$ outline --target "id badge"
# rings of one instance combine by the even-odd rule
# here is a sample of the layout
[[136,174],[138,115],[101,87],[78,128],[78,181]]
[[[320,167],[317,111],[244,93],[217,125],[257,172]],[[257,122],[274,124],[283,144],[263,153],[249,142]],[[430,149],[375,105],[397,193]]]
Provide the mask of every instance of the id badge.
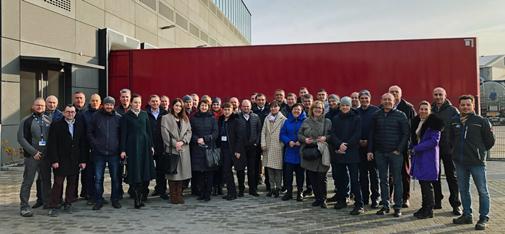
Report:
[[46,141],[42,139],[39,141],[39,146],[46,146]]
[[227,136],[221,136],[221,141],[226,142],[227,140]]

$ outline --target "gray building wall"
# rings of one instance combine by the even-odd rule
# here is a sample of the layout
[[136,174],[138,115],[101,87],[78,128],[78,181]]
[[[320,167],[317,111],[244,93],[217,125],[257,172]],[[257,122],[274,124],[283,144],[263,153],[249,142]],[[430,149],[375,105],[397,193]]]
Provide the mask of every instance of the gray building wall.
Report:
[[[53,57],[79,63],[98,64],[98,29],[107,28],[158,48],[193,47],[202,46],[246,45],[250,43],[210,0],[55,0],[51,1],[37,0],[1,0],[1,67],[1,114],[0,130],[2,146],[1,151],[1,164],[16,162],[21,156],[16,139],[16,134],[20,120],[29,110],[25,103],[21,104],[22,97],[31,98],[29,93],[30,87],[25,87],[24,80],[28,79],[20,70],[20,56],[30,56]],[[79,90],[89,95],[98,91],[98,70],[73,66],[71,73],[71,92]],[[168,29],[161,29],[161,27],[175,25]]]

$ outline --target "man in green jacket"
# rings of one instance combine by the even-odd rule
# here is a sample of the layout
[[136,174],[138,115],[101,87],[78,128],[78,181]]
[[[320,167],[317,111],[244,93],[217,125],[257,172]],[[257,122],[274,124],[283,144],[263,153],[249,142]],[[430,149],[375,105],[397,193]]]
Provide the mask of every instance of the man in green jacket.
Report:
[[449,137],[453,151],[453,160],[456,166],[456,172],[458,179],[458,185],[461,197],[463,208],[463,215],[453,220],[454,224],[472,224],[472,215],[470,187],[470,176],[472,176],[479,195],[479,210],[480,216],[475,228],[477,230],[485,230],[489,217],[490,200],[487,183],[486,174],[486,167],[485,163],[488,151],[492,148],[495,142],[495,137],[492,131],[490,122],[486,119],[476,114],[474,110],[475,104],[473,95],[464,95],[459,97],[459,109],[461,114],[453,118],[450,123],[449,130]]

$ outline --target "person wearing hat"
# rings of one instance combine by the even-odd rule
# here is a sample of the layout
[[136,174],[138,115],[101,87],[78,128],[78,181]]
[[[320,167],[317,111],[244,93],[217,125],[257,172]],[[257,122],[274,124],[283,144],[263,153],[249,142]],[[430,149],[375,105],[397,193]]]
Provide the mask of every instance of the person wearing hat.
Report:
[[[359,152],[361,160],[360,165],[360,183],[364,206],[370,204],[373,209],[378,208],[378,200],[380,196],[379,189],[379,180],[377,166],[375,160],[367,161],[367,149],[371,123],[373,114],[379,110],[379,108],[371,104],[371,93],[367,90],[361,90],[359,94],[360,107],[356,110],[360,117],[361,123],[361,135],[359,143],[360,144],[360,148]],[[370,198],[371,202],[368,202]]]
[[326,114],[325,117],[331,120],[335,116],[340,112],[340,100],[339,96],[335,94],[332,94],[328,96],[329,110]]
[[221,102],[222,104],[221,98],[218,97],[214,97],[212,100],[212,104],[211,108],[213,113],[216,120],[219,120],[219,118],[222,114],[223,116],[223,111],[221,106]]
[[[354,209],[349,213],[352,215],[364,214],[363,202],[359,180],[359,164],[360,160],[359,151],[359,141],[361,133],[361,123],[359,115],[354,111],[352,111],[352,99],[347,96],[341,99],[340,108],[340,113],[332,119],[332,128],[330,134],[330,145],[332,145],[331,157],[332,171],[332,175],[337,185],[337,189],[338,193],[335,208],[340,209],[347,207],[347,197],[350,190],[354,196]],[[349,180],[351,185],[349,190]]]
[[115,99],[109,96],[103,99],[103,108],[93,114],[87,128],[87,135],[91,149],[93,153],[93,158],[95,169],[95,205],[93,206],[93,210],[100,210],[104,203],[103,193],[104,193],[103,183],[104,179],[104,171],[107,163],[111,180],[112,192],[110,197],[113,208],[121,208],[119,201],[120,178],[119,175],[120,161],[119,152],[120,122],[121,116],[114,109]]
[[188,117],[191,118],[197,111],[195,106],[194,105],[193,99],[192,96],[188,95],[185,95],[182,99],[184,103],[184,110],[185,110]]

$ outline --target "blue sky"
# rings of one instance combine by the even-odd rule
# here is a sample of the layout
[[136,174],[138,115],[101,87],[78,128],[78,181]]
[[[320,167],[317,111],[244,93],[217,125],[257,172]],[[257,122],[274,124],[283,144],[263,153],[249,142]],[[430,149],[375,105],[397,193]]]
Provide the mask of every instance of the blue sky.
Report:
[[252,14],[252,44],[274,44],[343,41],[425,38],[456,37],[474,36],[478,37],[479,55],[505,54],[505,0],[370,0],[244,0]]

